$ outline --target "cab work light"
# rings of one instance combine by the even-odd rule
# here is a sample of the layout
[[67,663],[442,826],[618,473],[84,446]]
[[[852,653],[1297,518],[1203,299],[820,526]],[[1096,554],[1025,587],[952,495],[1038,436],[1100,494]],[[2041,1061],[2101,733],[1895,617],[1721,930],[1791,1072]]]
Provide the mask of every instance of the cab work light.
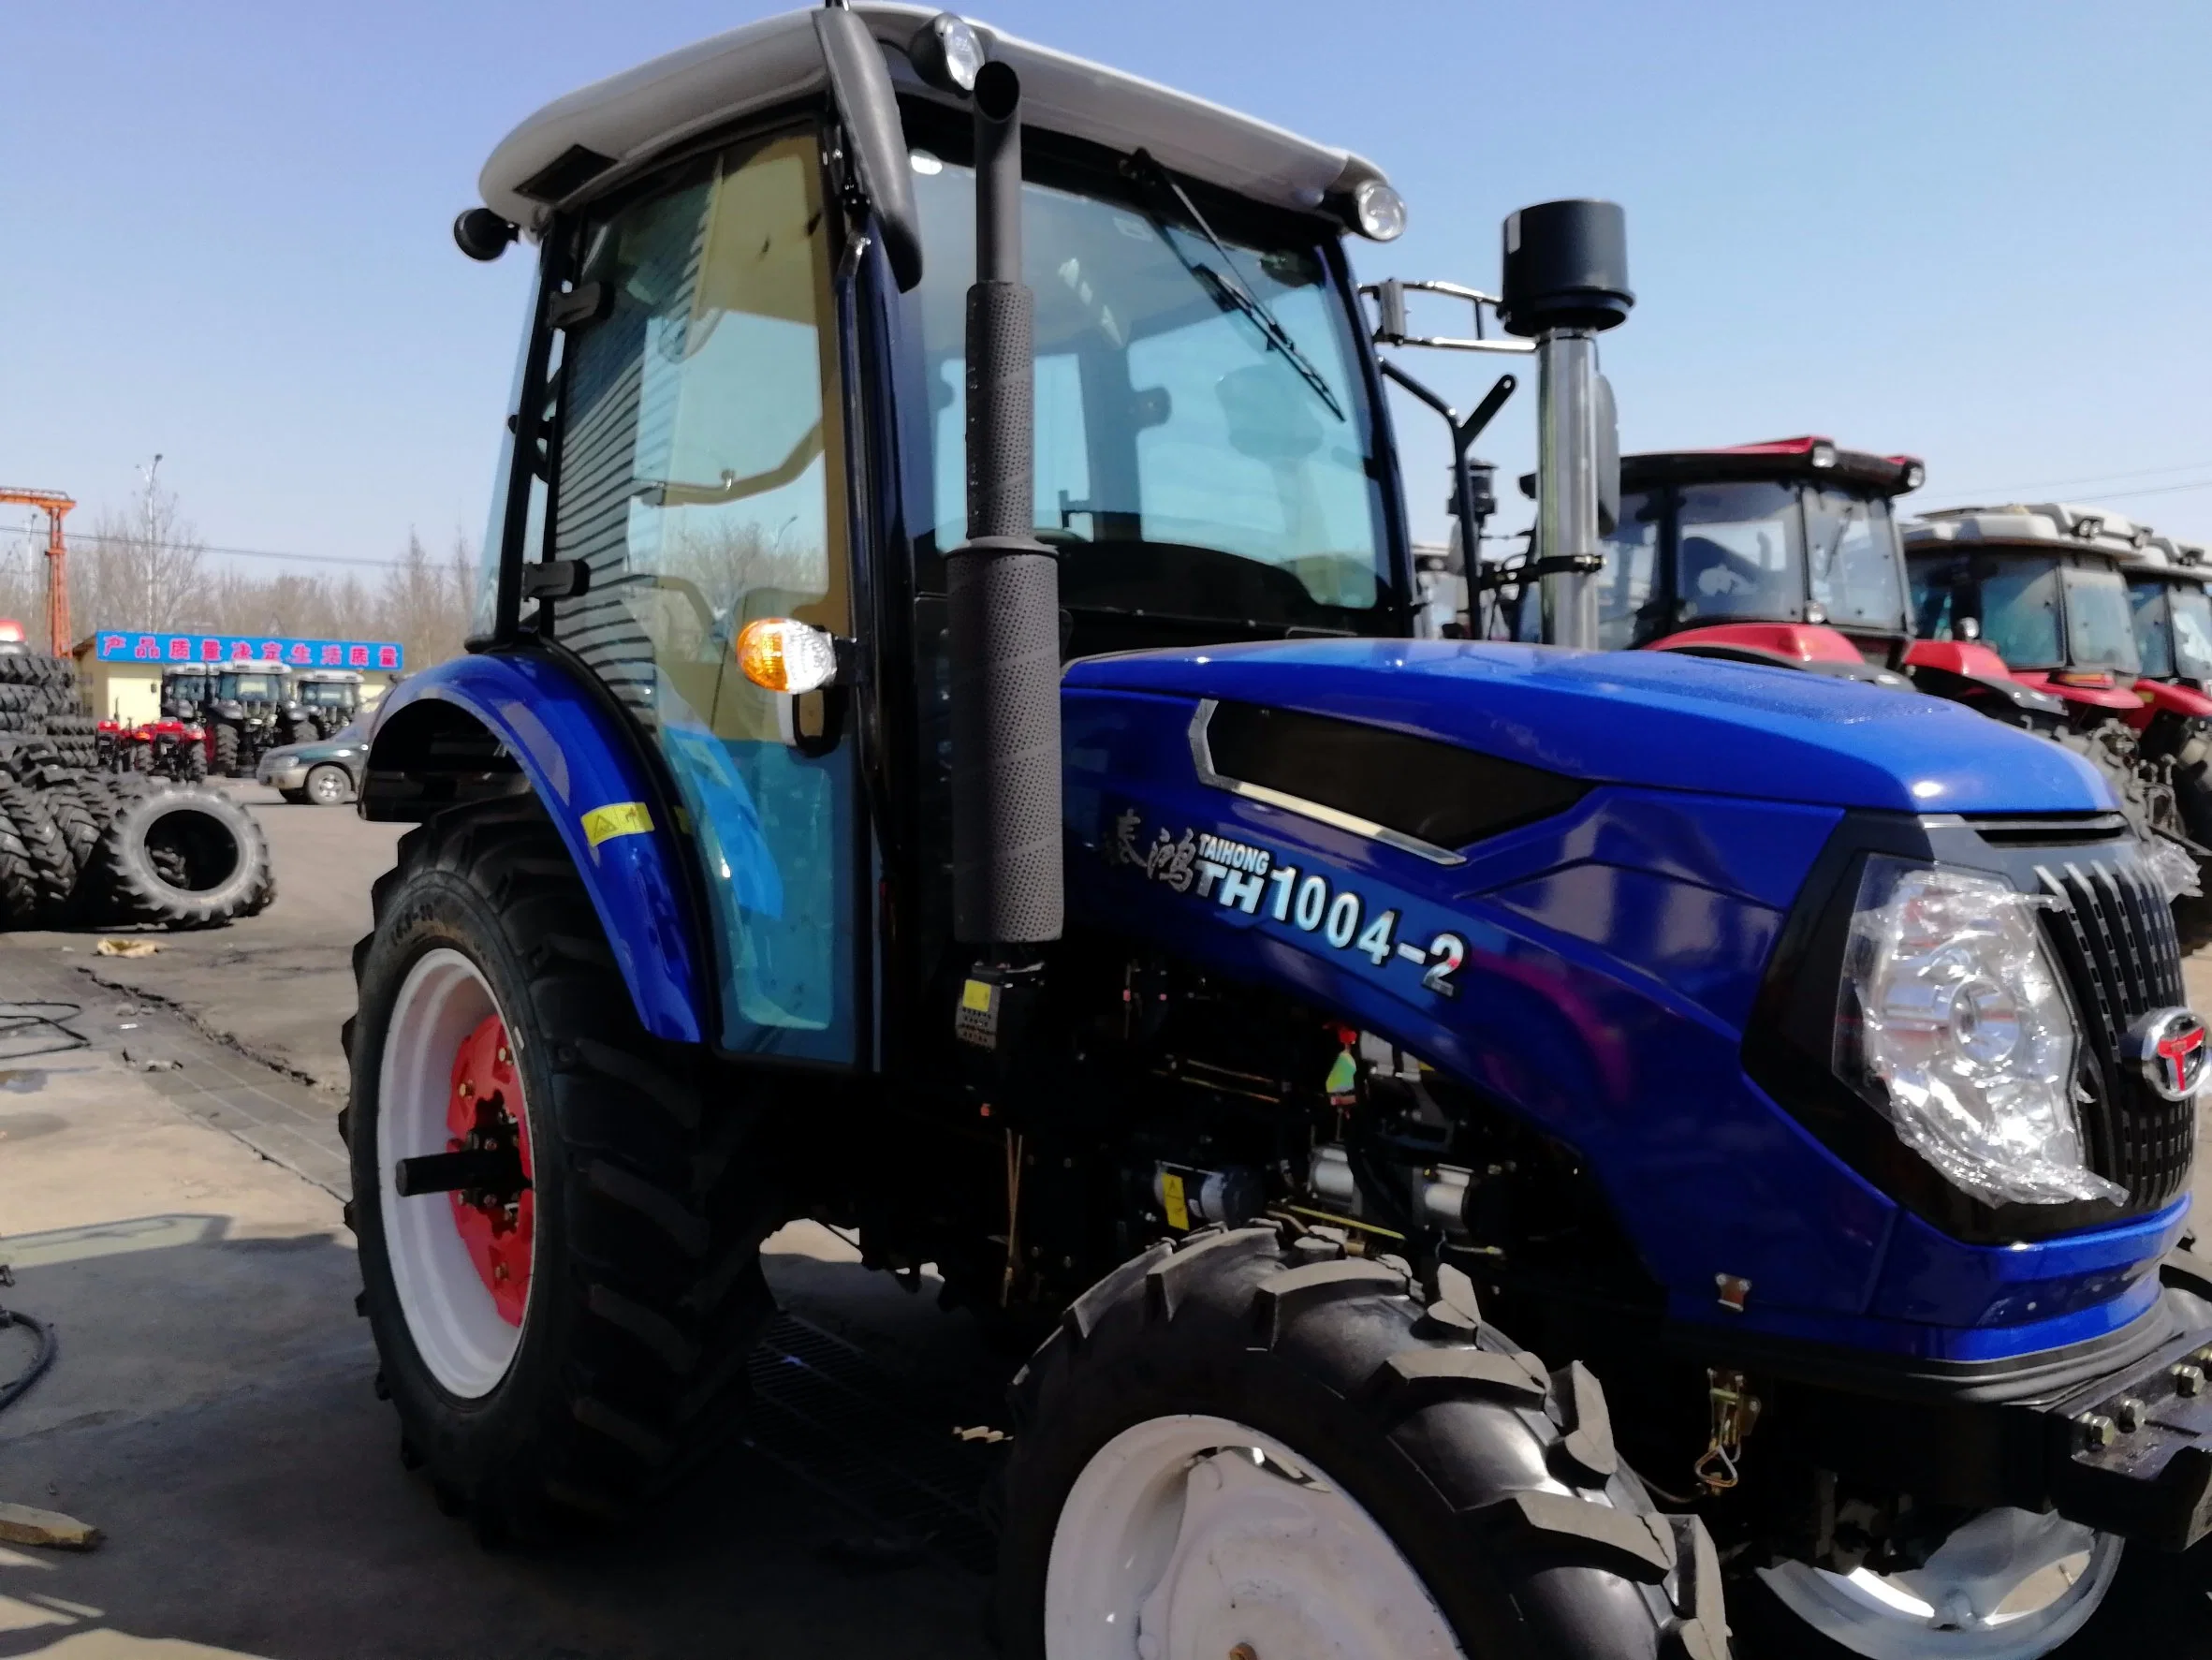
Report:
[[746,624],[738,635],[733,648],[740,667],[748,681],[767,691],[796,695],[820,690],[837,682],[839,670],[838,640],[832,634],[791,618],[762,618]]

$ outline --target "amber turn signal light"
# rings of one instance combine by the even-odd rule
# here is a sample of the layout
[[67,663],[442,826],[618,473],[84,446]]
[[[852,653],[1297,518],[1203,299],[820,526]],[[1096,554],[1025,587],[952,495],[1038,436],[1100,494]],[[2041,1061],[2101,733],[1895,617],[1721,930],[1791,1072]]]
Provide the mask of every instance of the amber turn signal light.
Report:
[[746,624],[737,636],[734,648],[739,666],[748,681],[767,691],[799,695],[827,687],[837,679],[836,638],[825,631],[791,618],[761,618]]

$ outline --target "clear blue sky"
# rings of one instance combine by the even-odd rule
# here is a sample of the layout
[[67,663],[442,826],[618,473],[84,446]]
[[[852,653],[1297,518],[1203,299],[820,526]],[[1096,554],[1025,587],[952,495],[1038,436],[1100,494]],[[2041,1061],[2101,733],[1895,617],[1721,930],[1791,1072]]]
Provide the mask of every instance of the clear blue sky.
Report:
[[[1354,244],[1359,272],[1495,282],[1499,220],[1514,206],[1565,195],[1606,195],[1627,205],[1638,311],[1604,348],[1630,448],[1715,444],[1809,431],[1928,459],[1930,507],[1985,488],[2057,481],[2182,535],[2212,541],[2212,345],[2205,295],[2212,286],[2212,7],[2200,0],[1780,6],[1563,0],[1539,5],[1294,0],[994,0],[981,19],[1233,105],[1380,161],[1411,201],[1413,229],[1392,248]],[[204,540],[221,545],[388,559],[414,527],[434,541],[480,530],[528,260],[472,266],[447,233],[493,141],[542,100],[772,8],[752,0],[615,5],[572,0],[383,0],[377,5],[80,0],[5,9],[0,201],[9,257],[0,301],[0,481],[69,490],[92,507],[126,502],[153,451]],[[1403,406],[1417,530],[1442,526],[1442,452],[1424,413]],[[1533,398],[1524,391],[1484,447],[1512,469],[1527,464]],[[1427,361],[1462,404],[1487,383],[1483,362]]]

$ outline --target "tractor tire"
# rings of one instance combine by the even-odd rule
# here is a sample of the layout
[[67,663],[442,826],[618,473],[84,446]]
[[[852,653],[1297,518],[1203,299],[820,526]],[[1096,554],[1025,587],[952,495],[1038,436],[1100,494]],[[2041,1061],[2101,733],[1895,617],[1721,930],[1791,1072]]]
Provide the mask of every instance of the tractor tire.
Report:
[[79,874],[62,830],[38,786],[0,773],[0,810],[11,823],[30,862],[37,896],[37,915],[44,919],[56,919],[69,903]]
[[344,806],[352,802],[355,794],[351,776],[344,768],[334,763],[324,763],[310,769],[304,783],[304,797],[318,806]]
[[213,737],[213,754],[210,771],[214,775],[220,777],[237,776],[241,751],[240,733],[234,726],[223,725],[216,727]]
[[139,742],[128,745],[126,752],[127,770],[133,772],[150,776],[154,771],[154,757],[152,743]]
[[321,733],[311,719],[285,722],[281,728],[280,744],[287,746],[313,742],[320,739]]
[[[354,1227],[384,1391],[399,1413],[403,1459],[422,1467],[447,1509],[471,1516],[481,1539],[533,1535],[575,1516],[620,1519],[697,1469],[710,1447],[734,1432],[750,1348],[773,1305],[759,1262],[760,1242],[784,1219],[762,1149],[771,1119],[765,1095],[710,1072],[706,1051],[647,1036],[564,846],[533,801],[450,810],[403,838],[396,865],[374,888],[374,931],[355,948],[359,1011],[344,1029],[352,1094],[340,1125],[350,1149]],[[447,1150],[455,1115],[484,1110],[501,1100],[500,1130],[520,1139],[531,1188],[506,1212],[486,1196],[398,1195],[396,1160]],[[496,1037],[521,1108],[452,1082],[490,1032]],[[532,1207],[520,1265],[471,1254],[525,1203]]]
[[95,858],[102,831],[101,822],[95,815],[83,794],[76,786],[76,776],[62,767],[44,769],[43,786],[46,804],[60,830],[70,859],[74,877],[81,878]]
[[69,687],[75,685],[74,664],[72,659],[25,654],[0,654],[0,683],[18,685],[50,687],[53,686]]
[[1352,1259],[1331,1237],[1267,1226],[1199,1233],[1154,1247],[1082,1295],[1015,1382],[1013,1449],[1004,1475],[996,1629],[1010,1660],[1079,1653],[1463,1655],[1483,1660],[1723,1660],[1728,1651],[1718,1556],[1699,1520],[1660,1516],[1614,1450],[1602,1391],[1579,1363],[1554,1374],[1478,1318],[1465,1279],[1445,1269],[1425,1300],[1390,1261]]
[[206,744],[200,741],[187,743],[183,752],[182,773],[186,782],[197,784],[206,779],[209,773],[209,764]]
[[12,821],[0,812],[0,928],[28,928],[37,925],[40,900],[39,887],[35,865]]
[[217,926],[252,912],[270,877],[269,853],[261,828],[242,807],[216,791],[163,786],[126,798],[102,838],[95,890],[111,920],[156,924],[180,929]]

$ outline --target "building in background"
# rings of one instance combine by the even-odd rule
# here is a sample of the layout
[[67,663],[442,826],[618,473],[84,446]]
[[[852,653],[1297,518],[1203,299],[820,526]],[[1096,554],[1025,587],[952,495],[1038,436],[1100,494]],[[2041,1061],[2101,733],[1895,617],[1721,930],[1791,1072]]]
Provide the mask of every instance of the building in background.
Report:
[[103,628],[83,639],[74,649],[80,686],[94,715],[135,724],[153,720],[158,716],[163,669],[168,666],[197,663],[218,667],[233,662],[279,662],[293,669],[344,669],[361,675],[363,705],[373,705],[404,670],[404,647],[394,641],[332,639]]

